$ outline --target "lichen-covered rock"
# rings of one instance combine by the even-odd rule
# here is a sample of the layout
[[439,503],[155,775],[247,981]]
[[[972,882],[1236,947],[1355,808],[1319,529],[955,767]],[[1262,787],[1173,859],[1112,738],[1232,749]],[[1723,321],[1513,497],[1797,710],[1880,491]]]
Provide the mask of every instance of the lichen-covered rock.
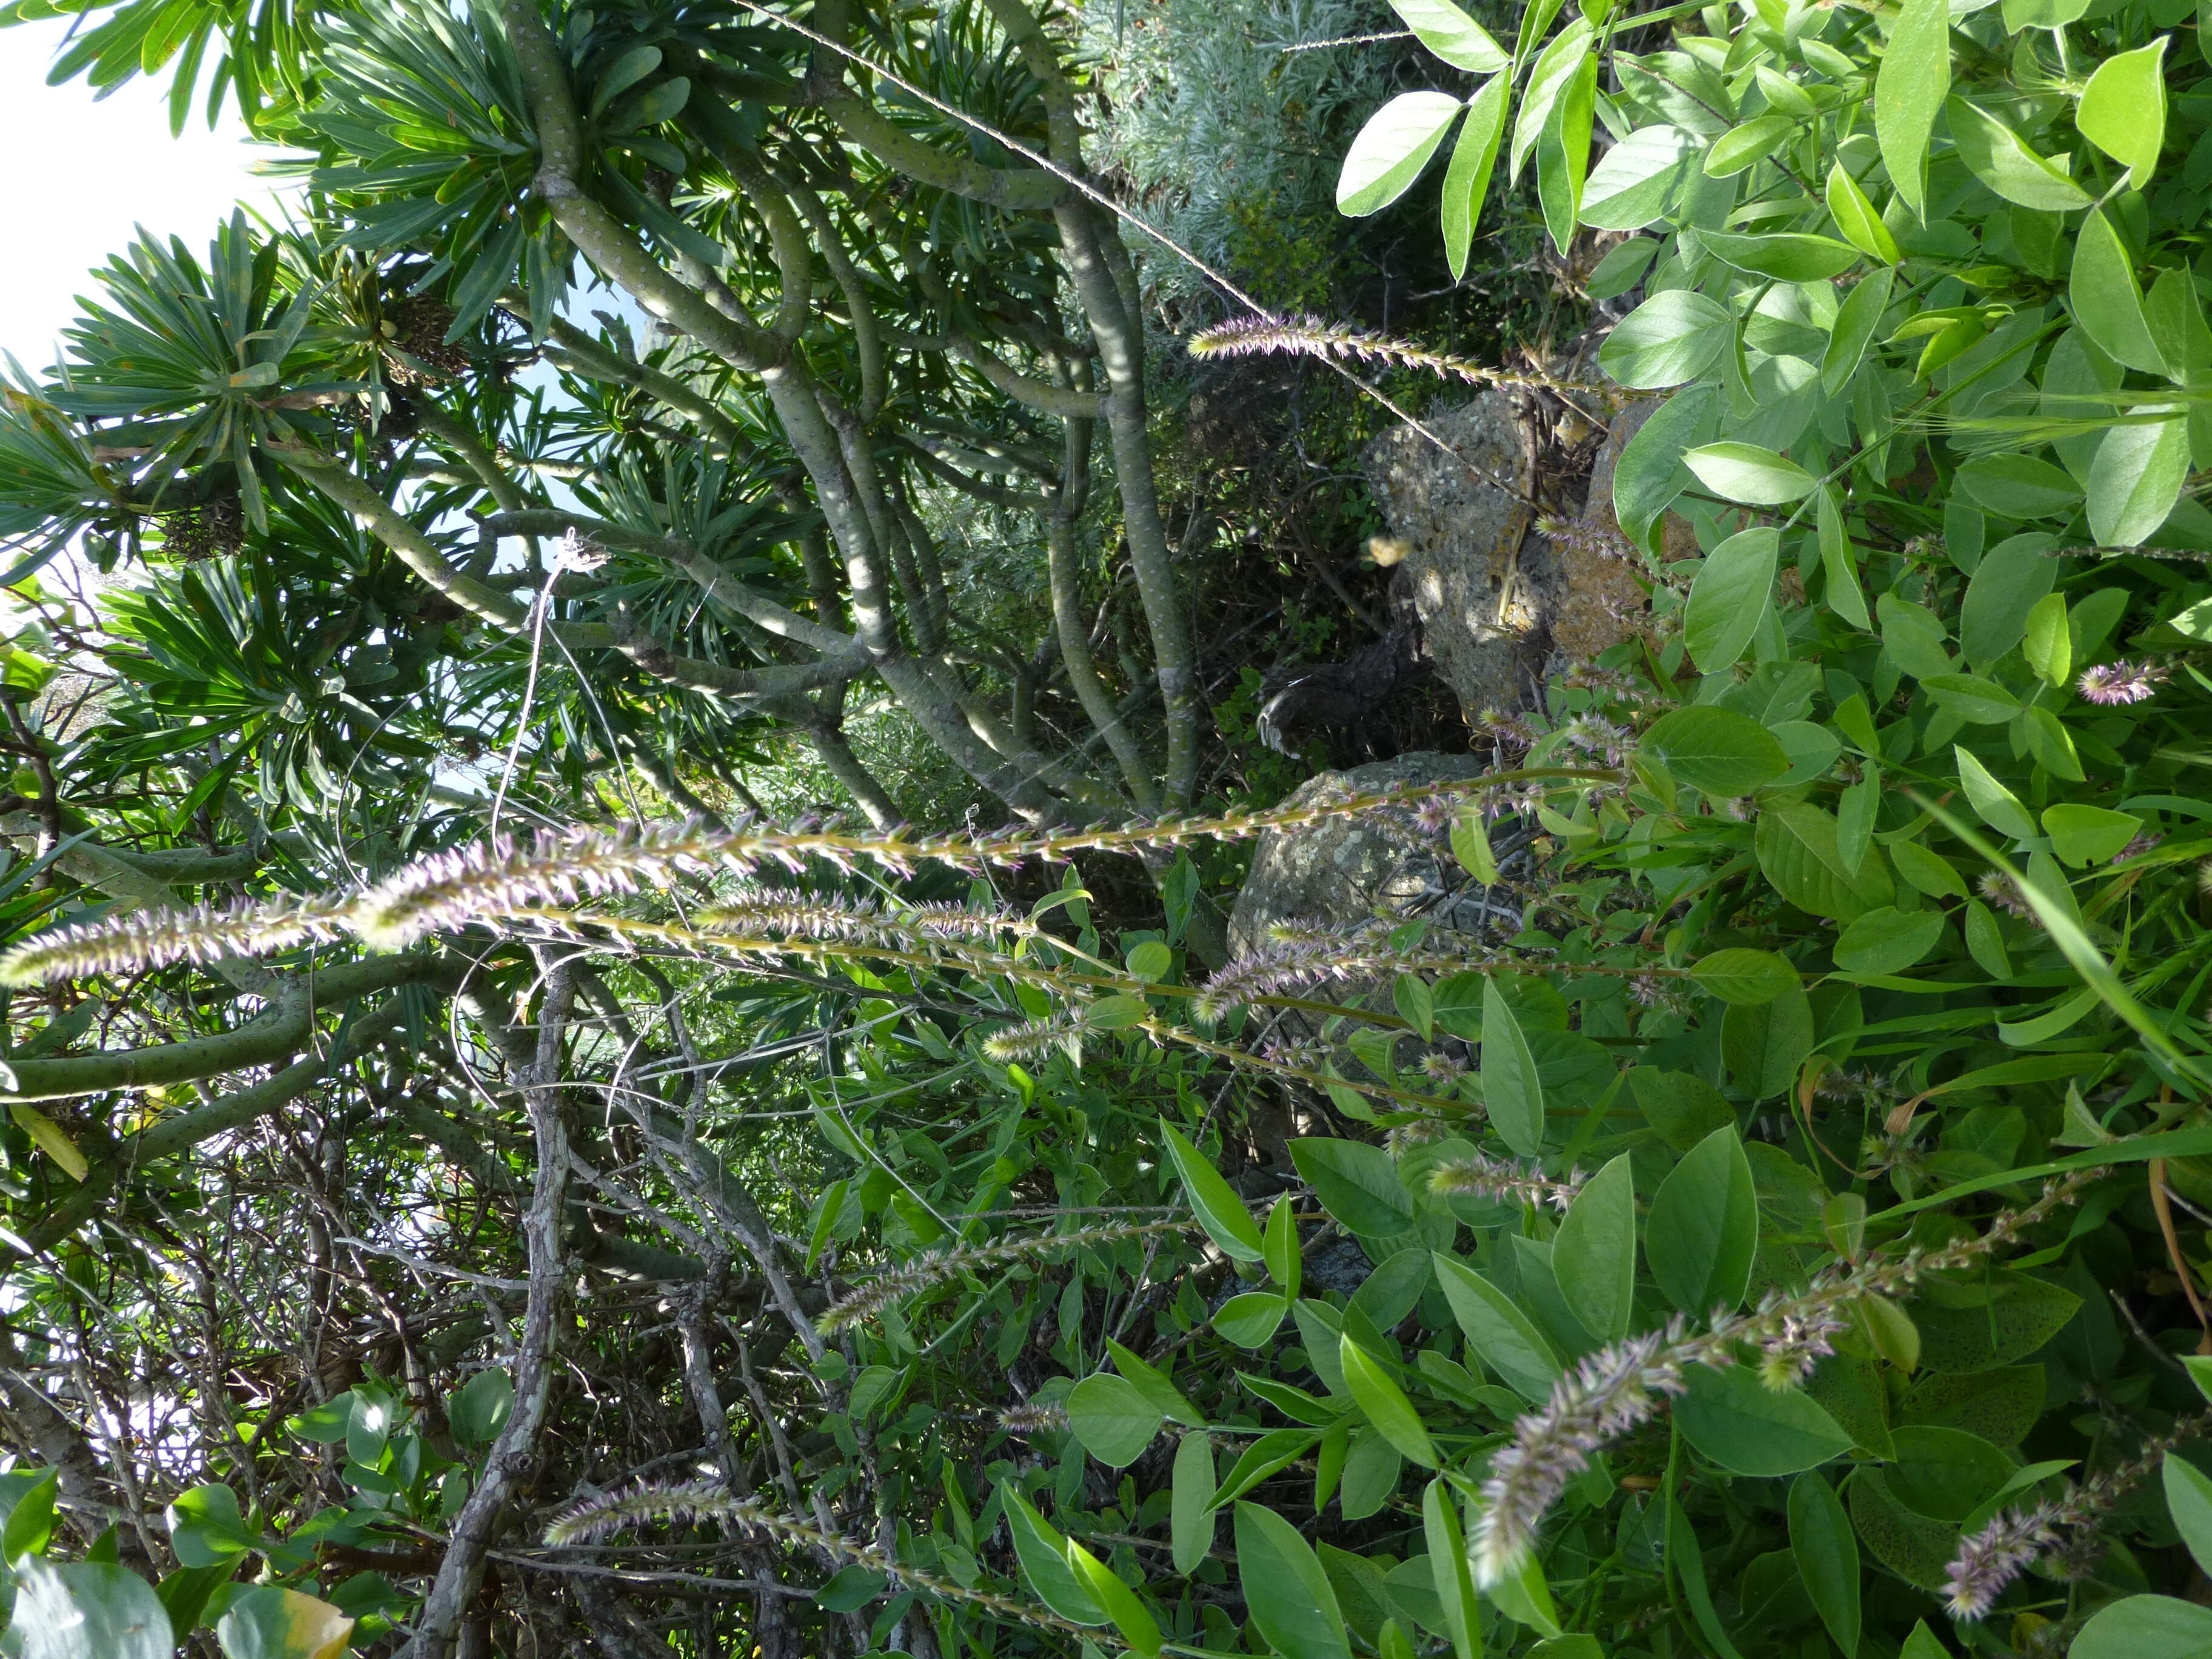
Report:
[[[1449,926],[1452,918],[1436,913],[1465,879],[1444,866],[1436,838],[1422,834],[1398,814],[1375,813],[1263,834],[1232,914],[1229,934],[1232,951],[1241,953],[1267,942],[1270,927],[1283,921],[1345,925],[1376,917],[1422,915]],[[1391,759],[1310,779],[1291,797],[1302,805],[1326,793],[1365,793],[1476,775],[1486,769],[1483,757],[1413,750]]]
[[1547,629],[1562,582],[1559,559],[1528,501],[1532,450],[1510,394],[1492,390],[1459,408],[1425,416],[1425,432],[1401,424],[1372,442],[1364,457],[1370,488],[1393,535],[1408,547],[1400,577],[1422,623],[1426,646],[1438,677],[1454,691],[1470,721],[1488,708],[1510,708],[1524,700],[1529,680],[1540,671],[1548,645]]
[[[1613,555],[1626,550],[1611,506],[1612,477],[1620,453],[1660,401],[1642,399],[1614,413],[1592,457],[1596,429],[1572,413],[1564,420],[1528,416],[1513,394],[1493,390],[1456,409],[1425,416],[1420,426],[1400,425],[1375,440],[1365,457],[1370,487],[1404,557],[1398,582],[1421,621],[1426,652],[1470,722],[1485,711],[1527,706],[1546,675],[1631,636],[1647,600],[1630,562]],[[1541,526],[1554,518],[1574,526],[1553,537]],[[1669,516],[1669,556],[1681,524]]]

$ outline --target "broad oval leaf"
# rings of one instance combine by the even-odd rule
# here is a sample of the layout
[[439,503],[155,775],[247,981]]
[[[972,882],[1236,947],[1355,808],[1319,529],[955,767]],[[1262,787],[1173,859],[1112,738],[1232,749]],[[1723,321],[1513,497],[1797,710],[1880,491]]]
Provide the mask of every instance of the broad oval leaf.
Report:
[[1514,1152],[1528,1158],[1539,1156],[1542,1150],[1546,1115],[1544,1091],[1534,1057],[1511,1006],[1501,990],[1495,975],[1485,978],[1480,1073],[1486,1105],[1493,1128]]
[[1451,1256],[1438,1252],[1431,1257],[1436,1273],[1455,1320],[1479,1357],[1510,1388],[1533,1402],[1547,1399],[1561,1372],[1561,1364],[1549,1341],[1513,1302],[1486,1279]]
[[1674,1416],[1685,1437],[1708,1459],[1735,1474],[1776,1478],[1809,1470],[1850,1450],[1851,1439],[1821,1406],[1799,1388],[1771,1389],[1747,1364],[1716,1370],[1702,1365],[1692,1366],[1685,1374],[1686,1392],[1674,1403]]
[[1571,1204],[1553,1241],[1552,1264],[1560,1293],[1574,1315],[1601,1342],[1616,1342],[1628,1334],[1632,1312],[1637,1248],[1635,1196],[1629,1156],[1622,1153],[1589,1180]]
[[2166,123],[2166,97],[2162,61],[2171,37],[2162,37],[2147,46],[2109,58],[2098,66],[2082,92],[2075,113],[2075,127],[2087,139],[2129,169],[2128,187],[2138,191],[2147,188],[2156,169]]
[[1164,1415],[1129,1379],[1106,1372],[1083,1378],[1068,1395],[1065,1402],[1069,1425],[1078,1439],[1095,1459],[1113,1468],[1126,1468],[1146,1450],[1158,1433]]
[[[1816,487],[1817,481],[1802,467],[1772,450],[1748,443],[1725,441],[1685,451],[1682,460],[1702,483],[1726,500],[1765,506],[1801,500]],[[1774,532],[1755,531],[1745,533],[1771,537]]]
[[1389,0],[1393,9],[1427,49],[1453,67],[1474,74],[1489,75],[1506,67],[1510,58],[1478,22],[1449,0]]
[[1702,989],[1729,1004],[1753,1006],[1765,1003],[1802,986],[1801,975],[1787,959],[1773,952],[1742,947],[1730,947],[1710,953],[1692,966],[1692,978]]
[[1692,289],[1670,289],[1651,296],[1614,327],[1600,349],[1600,367],[1619,384],[1635,389],[1661,389],[1697,380],[1711,368],[1726,345],[1732,319],[1717,302]]
[[1353,140],[1341,166],[1336,190],[1336,208],[1346,216],[1367,216],[1387,206],[1416,182],[1463,106],[1460,100],[1437,92],[1416,92],[1399,94],[1370,117]]
[[1793,1482],[1786,1504],[1789,1534],[1796,1565],[1815,1609],[1843,1654],[1859,1652],[1862,1617],[1859,1552],[1851,1522],[1832,1487],[1819,1474],[1808,1470]]
[[1764,726],[1741,714],[1707,705],[1677,709],[1663,716],[1644,732],[1639,747],[1675,776],[1711,796],[1729,797],[1747,795],[1785,773],[1790,765],[1786,751]]
[[2118,547],[2138,546],[2160,528],[2172,513],[2189,476],[2191,455],[2188,417],[2177,413],[2151,422],[2130,422],[2114,425],[2099,444],[2087,481],[2087,506],[2092,535],[2099,545]]
[[1741,1302],[1758,1243],[1757,1199],[1750,1167],[1733,1124],[1715,1130],[1690,1151],[1662,1182],[1653,1197],[1645,1234],[1645,1256],[1656,1279],[1675,1307],[1698,1318]]
[[1215,1244],[1235,1261],[1255,1262],[1263,1260],[1264,1248],[1261,1232],[1233,1189],[1181,1133],[1163,1120],[1160,1125],[1162,1137],[1197,1218]]
[[1595,228],[1624,231],[1640,229],[1668,213],[1705,141],[1686,130],[1662,123],[1638,128],[1608,150],[1590,172],[1583,187],[1581,222]]
[[32,1556],[18,1565],[9,1635],[22,1659],[171,1659],[174,1645],[170,1619],[150,1584],[124,1567],[112,1563],[55,1562]]
[[2162,376],[2168,369],[2149,330],[2131,256],[2100,208],[2093,208],[2085,215],[2076,236],[2067,301],[2082,331],[2108,356],[2129,368]]
[[1861,261],[1862,252],[1849,243],[1812,234],[1794,232],[1747,234],[1705,230],[1698,233],[1698,243],[1725,264],[1748,273],[1784,282],[1802,283],[1823,280],[1839,276]]
[[2093,198],[2056,163],[2037,153],[1999,117],[1964,98],[1953,97],[1947,105],[1950,131],[1960,157],[1976,177],[2006,201],[2042,211],[2067,212],[2087,206]]
[[1780,536],[1774,527],[1762,526],[1742,531],[1727,538],[1705,558],[1692,582],[1684,616],[1684,641],[1697,667],[1710,674],[1732,666],[1749,646],[1772,599]]
[[1832,950],[1837,967],[1848,974],[1887,975],[1899,973],[1921,961],[1943,935],[1945,923],[1942,912],[1931,908],[1907,913],[1887,906],[1869,911],[1846,927]]
[[1925,162],[1929,137],[1951,84],[1948,0],[1905,0],[1875,76],[1873,121],[1881,153],[1897,191],[1917,215],[1926,209]]
[[1311,1547],[1285,1519],[1259,1505],[1240,1502],[1236,1505],[1234,1528],[1239,1577],[1251,1622],[1282,1659],[1352,1659],[1349,1641],[1336,1594]]
[[2136,1595],[2124,1597],[2105,1607],[2084,1625],[2069,1649],[2069,1659],[2203,1659],[2212,1653],[2212,1610],[2175,1598],[2155,1595]]
[[1389,1239],[1411,1230],[1416,1221],[1413,1204],[1389,1154],[1382,1148],[1362,1142],[1322,1137],[1295,1139],[1290,1144],[1293,1164],[1332,1217],[1357,1236]]

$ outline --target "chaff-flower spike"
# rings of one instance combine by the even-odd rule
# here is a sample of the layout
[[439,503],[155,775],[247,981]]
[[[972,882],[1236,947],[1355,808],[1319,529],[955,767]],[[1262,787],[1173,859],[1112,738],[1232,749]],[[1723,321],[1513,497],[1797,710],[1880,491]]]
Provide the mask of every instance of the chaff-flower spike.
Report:
[[1063,861],[1076,852],[1176,847],[1188,842],[1249,836],[1506,783],[1618,781],[1618,772],[1550,767],[1340,797],[1260,812],[994,836],[864,836],[823,830],[712,829],[693,823],[542,833],[526,841],[504,836],[430,855],[354,895],[307,901],[293,898],[225,911],[142,913],[70,929],[64,938],[39,938],[0,957],[0,983],[23,985],[185,959],[275,950],[351,933],[373,949],[397,951],[438,932],[535,909],[633,893],[679,875],[723,869],[747,878],[769,867],[799,872],[816,860],[848,872],[866,864],[902,877],[932,861],[972,872],[1034,860]]

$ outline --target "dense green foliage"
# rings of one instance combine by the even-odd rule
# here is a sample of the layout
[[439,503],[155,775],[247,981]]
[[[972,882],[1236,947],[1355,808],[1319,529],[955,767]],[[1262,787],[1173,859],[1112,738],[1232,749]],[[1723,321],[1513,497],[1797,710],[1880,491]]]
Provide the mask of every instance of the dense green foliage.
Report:
[[[1609,528],[1559,526],[1642,572],[1652,600],[1626,640],[1481,733],[1492,769],[1451,786],[1206,817],[1188,595],[1153,488],[1142,291],[1085,167],[1073,23],[1000,0],[974,9],[246,7],[142,0],[100,10],[66,69],[104,80],[165,66],[311,159],[312,222],[119,259],[63,372],[7,392],[0,479],[22,612],[0,696],[21,766],[0,826],[30,849],[0,880],[9,946],[0,1413],[9,1644],[40,1659],[406,1654],[1206,1655],[1936,1659],[1942,1653],[2177,1659],[2208,1645],[2212,1486],[2203,1445],[2212,1144],[2203,677],[2207,328],[2195,269],[2212,110],[2187,14],[2143,3],[1528,9],[1510,52],[1445,0],[1399,9],[1474,93],[1401,94],[1351,143],[1339,204],[1378,212],[1445,152],[1445,256],[1466,267],[1492,176],[1527,175],[1560,256],[1617,234],[1589,286],[1636,301],[1598,354],[1611,386],[1549,386],[1595,415],[1665,392],[1619,459]],[[1478,934],[1395,916],[1288,928],[1231,957],[1201,873],[1224,845],[1359,817],[1442,857],[1484,905]],[[882,698],[1015,822],[923,836],[840,736],[847,697]],[[739,816],[738,761],[796,732],[874,824]],[[1260,315],[1204,344],[1421,364],[1398,342]],[[1030,521],[1049,603],[1023,609],[1010,532],[963,568],[942,492]],[[575,325],[584,264],[667,326],[646,342]],[[1121,543],[1132,601],[1109,680],[1103,550]],[[72,600],[53,562],[74,538],[115,581]],[[542,351],[561,395],[517,388]]]

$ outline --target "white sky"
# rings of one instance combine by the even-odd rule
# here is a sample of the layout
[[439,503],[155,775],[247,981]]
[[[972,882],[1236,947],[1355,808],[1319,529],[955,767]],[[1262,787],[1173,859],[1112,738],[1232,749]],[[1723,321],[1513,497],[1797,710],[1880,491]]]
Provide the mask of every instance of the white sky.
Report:
[[271,181],[251,174],[252,161],[276,153],[246,145],[234,119],[212,134],[197,112],[177,139],[168,134],[166,73],[138,77],[98,102],[82,80],[51,88],[43,83],[69,22],[66,19],[0,29],[0,222],[14,228],[9,252],[0,259],[0,346],[34,372],[52,362],[58,331],[76,315],[75,295],[94,289],[86,273],[128,245],[138,224],[160,236],[178,235],[199,256],[235,202],[243,198],[268,210]]

